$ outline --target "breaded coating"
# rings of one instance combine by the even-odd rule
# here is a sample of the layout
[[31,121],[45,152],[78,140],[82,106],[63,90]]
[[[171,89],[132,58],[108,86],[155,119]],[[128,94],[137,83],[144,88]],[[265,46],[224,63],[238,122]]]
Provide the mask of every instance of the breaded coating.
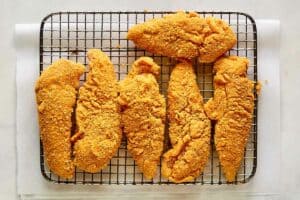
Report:
[[144,49],[152,53],[175,58],[182,59],[191,59],[199,56],[199,61],[203,63],[210,63],[214,61],[235,45],[237,41],[235,34],[228,24],[223,20],[211,17],[203,18],[197,15],[197,13],[191,12],[189,13],[181,12],[167,15],[162,18],[155,18],[134,26],[129,29],[127,37],[134,42],[137,47]]
[[63,178],[72,178],[74,174],[74,166],[71,157],[71,142],[70,142],[72,122],[71,118],[76,100],[77,89],[79,85],[79,77],[84,73],[84,66],[65,59],[60,59],[43,71],[36,83],[35,89],[38,108],[39,123],[40,129],[40,134],[46,161],[51,171]]
[[120,84],[120,93],[119,100],[122,111],[122,124],[124,132],[127,137],[127,147],[137,164],[139,168],[147,179],[151,179],[155,176],[163,149],[164,133],[164,127],[166,108],[165,100],[159,91],[159,86],[155,77],[159,75],[160,68],[150,57],[141,57],[133,63],[132,67],[128,75]]
[[162,168],[162,175],[171,181],[176,183],[192,181],[194,179],[198,177],[203,170],[208,160],[210,152],[210,148],[211,126],[210,121],[205,114],[203,104],[203,99],[199,91],[196,80],[196,76],[190,63],[181,63],[176,65],[172,72],[169,83],[168,92],[168,108],[169,130],[169,134],[172,146],[172,149],[165,153],[163,157]]
[[113,65],[106,54],[99,50],[95,49],[88,50],[87,56],[89,60],[89,66],[90,70],[86,81],[79,91],[79,97],[77,103],[76,114],[77,132],[71,139],[75,142],[74,149],[74,165],[81,169],[88,172],[94,173],[99,171],[105,167],[116,152],[121,142],[122,134],[120,124],[120,119],[121,119],[119,106],[117,101],[118,91],[118,85]]
[[254,86],[253,82],[246,77],[247,69],[249,62],[247,58],[232,56],[219,59],[214,66],[214,70],[216,74],[214,78],[214,89],[215,87],[214,97],[205,104],[205,110],[210,119],[216,120],[214,140],[221,164],[228,182],[234,181],[236,175],[244,155],[244,152],[250,132],[252,120],[252,116],[254,107],[254,99],[253,90]]

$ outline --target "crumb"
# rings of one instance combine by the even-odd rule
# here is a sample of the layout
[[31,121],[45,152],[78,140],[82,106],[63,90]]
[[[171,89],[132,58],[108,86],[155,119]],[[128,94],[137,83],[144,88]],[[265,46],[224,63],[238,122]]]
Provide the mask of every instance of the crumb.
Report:
[[270,81],[266,80],[264,82],[265,84],[269,84],[267,83]]
[[125,63],[121,63],[120,66],[120,67],[124,67],[122,68],[126,67],[126,64]]
[[149,10],[148,9],[144,9],[144,12],[149,12]]
[[189,14],[190,17],[198,17],[198,14],[194,11],[190,11]]
[[[257,81],[255,88],[256,86],[256,94],[259,95],[260,95],[262,87],[262,85],[261,81]],[[266,81],[267,81],[267,80],[266,79]]]

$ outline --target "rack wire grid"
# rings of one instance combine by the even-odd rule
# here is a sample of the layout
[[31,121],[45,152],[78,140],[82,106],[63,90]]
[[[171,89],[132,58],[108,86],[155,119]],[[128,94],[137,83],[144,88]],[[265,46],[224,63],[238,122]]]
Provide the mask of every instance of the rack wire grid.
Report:
[[[132,63],[140,56],[151,56],[161,67],[161,74],[158,80],[161,93],[165,95],[171,71],[176,61],[167,57],[155,55],[135,47],[133,43],[126,38],[127,31],[132,25],[140,23],[153,18],[161,17],[172,12],[60,12],[50,14],[43,19],[41,23],[40,34],[40,73],[54,61],[60,58],[65,58],[82,63],[87,66],[87,71],[81,78],[81,82],[85,81],[88,68],[86,54],[89,48],[98,48],[108,54],[114,65],[117,77],[120,81],[125,77]],[[40,144],[40,160],[41,172],[46,179],[55,183],[76,184],[173,184],[161,176],[159,164],[156,177],[152,180],[148,180],[144,179],[143,175],[139,170],[135,162],[126,149],[126,139],[124,138],[120,147],[116,155],[112,158],[107,167],[98,173],[89,173],[76,169],[75,175],[73,179],[64,179],[57,176],[49,170],[45,161],[42,146]],[[238,41],[235,47],[226,54],[231,55],[246,56],[250,61],[248,72],[248,77],[256,82],[257,80],[257,34],[255,20],[247,14],[238,12],[198,12],[202,17],[211,16],[220,18],[228,22],[236,34]],[[255,99],[255,107],[253,117],[251,132],[240,169],[236,177],[234,184],[245,183],[249,181],[255,174],[257,163],[257,100],[256,91],[254,91]],[[202,174],[192,182],[182,184],[227,184],[221,168],[215,148],[212,134],[211,145],[211,154],[208,163]],[[206,101],[213,96],[213,81],[212,64],[204,64],[194,61],[194,66],[200,91]],[[165,151],[170,147],[167,130],[166,129]]]

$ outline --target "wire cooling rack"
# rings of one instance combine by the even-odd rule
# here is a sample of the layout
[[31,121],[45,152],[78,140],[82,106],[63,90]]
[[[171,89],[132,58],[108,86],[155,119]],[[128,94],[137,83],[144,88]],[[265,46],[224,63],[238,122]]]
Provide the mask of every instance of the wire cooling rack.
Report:
[[[161,92],[166,95],[170,73],[176,62],[170,58],[154,55],[143,50],[137,49],[132,42],[126,39],[127,30],[133,25],[150,19],[163,16],[172,12],[60,12],[48,15],[42,21],[40,31],[40,73],[54,61],[60,58],[65,58],[88,65],[86,55],[87,51],[91,48],[98,48],[108,54],[115,67],[117,77],[120,81],[125,77],[132,63],[140,56],[151,56],[161,67],[161,74],[158,80]],[[77,169],[73,179],[64,179],[57,176],[49,170],[45,161],[42,146],[40,144],[40,158],[41,172],[46,179],[55,183],[78,184],[173,184],[161,176],[159,164],[157,171],[157,176],[152,180],[146,180],[138,169],[136,164],[126,149],[126,140],[124,139],[117,153],[111,160],[107,167],[98,173],[87,173]],[[211,16],[220,18],[228,22],[236,34],[238,41],[235,47],[226,54],[233,55],[246,56],[250,61],[248,72],[248,77],[256,82],[257,80],[257,37],[256,24],[252,17],[244,13],[234,12],[198,12],[202,17]],[[257,100],[256,91],[254,91],[255,99],[255,106],[251,133],[240,169],[237,175],[234,183],[246,183],[255,174],[257,163]],[[199,177],[192,182],[183,184],[225,184],[227,183],[223,174],[214,146],[213,136],[211,142],[211,155],[204,171]],[[194,68],[196,72],[200,91],[206,101],[213,96],[213,77],[211,64],[201,64],[194,60]],[[167,130],[166,131],[165,151],[169,148],[169,142]],[[86,79],[86,72],[81,78],[81,83]]]

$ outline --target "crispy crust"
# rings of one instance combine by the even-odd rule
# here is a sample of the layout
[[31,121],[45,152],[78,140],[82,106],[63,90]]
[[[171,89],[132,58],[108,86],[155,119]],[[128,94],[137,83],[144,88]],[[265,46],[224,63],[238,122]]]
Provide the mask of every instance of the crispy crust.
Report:
[[131,70],[128,75],[120,84],[120,91],[119,102],[122,108],[122,123],[124,132],[127,137],[127,147],[137,164],[139,168],[144,174],[145,178],[150,179],[154,177],[156,173],[158,164],[163,150],[164,131],[165,113],[166,107],[164,98],[159,92],[159,86],[155,78],[155,76],[159,75],[160,67],[150,58],[146,57],[142,57],[134,62]]
[[216,74],[214,78],[214,88],[215,86],[214,98],[210,99],[205,105],[205,110],[210,119],[216,120],[215,133],[214,140],[221,164],[228,182],[234,181],[237,172],[239,168],[244,155],[244,152],[250,132],[253,112],[254,107],[253,82],[246,77],[247,69],[249,62],[247,58],[232,56],[219,59],[215,64],[214,67]]
[[196,82],[196,77],[194,73],[192,65],[189,63],[181,63],[176,65],[172,72],[169,84],[168,93],[168,108],[169,130],[169,134],[173,148],[164,154],[162,165],[162,175],[172,181],[178,183],[191,181],[197,177],[203,170],[208,160],[210,151],[210,134],[211,128],[210,121],[204,113],[203,100]]
[[97,172],[104,168],[115,153],[120,145],[122,136],[120,125],[120,110],[117,102],[118,90],[117,81],[113,66],[106,54],[96,49],[90,49],[87,54],[89,61],[90,72],[88,73],[87,80],[79,91],[79,97],[77,103],[76,113],[77,133],[71,138],[75,142],[74,149],[74,162],[77,167],[85,171],[93,173]]
[[76,99],[76,89],[79,85],[79,77],[84,73],[84,66],[65,59],[60,59],[52,64],[44,71],[37,81],[35,89],[38,108],[40,130],[40,134],[47,163],[51,171],[60,176],[66,178],[72,178],[74,173],[74,166],[71,157],[71,144],[70,140],[72,123],[71,118]]
[[207,63],[213,62],[236,44],[237,40],[235,34],[226,22],[220,19],[210,17],[204,18],[200,17],[194,12],[189,13],[181,12],[176,12],[178,13],[168,15],[162,18],[152,19],[141,24],[135,25],[129,29],[127,37],[135,43],[138,47],[146,50],[152,53],[180,59],[191,59],[197,57],[199,57],[200,62]]

